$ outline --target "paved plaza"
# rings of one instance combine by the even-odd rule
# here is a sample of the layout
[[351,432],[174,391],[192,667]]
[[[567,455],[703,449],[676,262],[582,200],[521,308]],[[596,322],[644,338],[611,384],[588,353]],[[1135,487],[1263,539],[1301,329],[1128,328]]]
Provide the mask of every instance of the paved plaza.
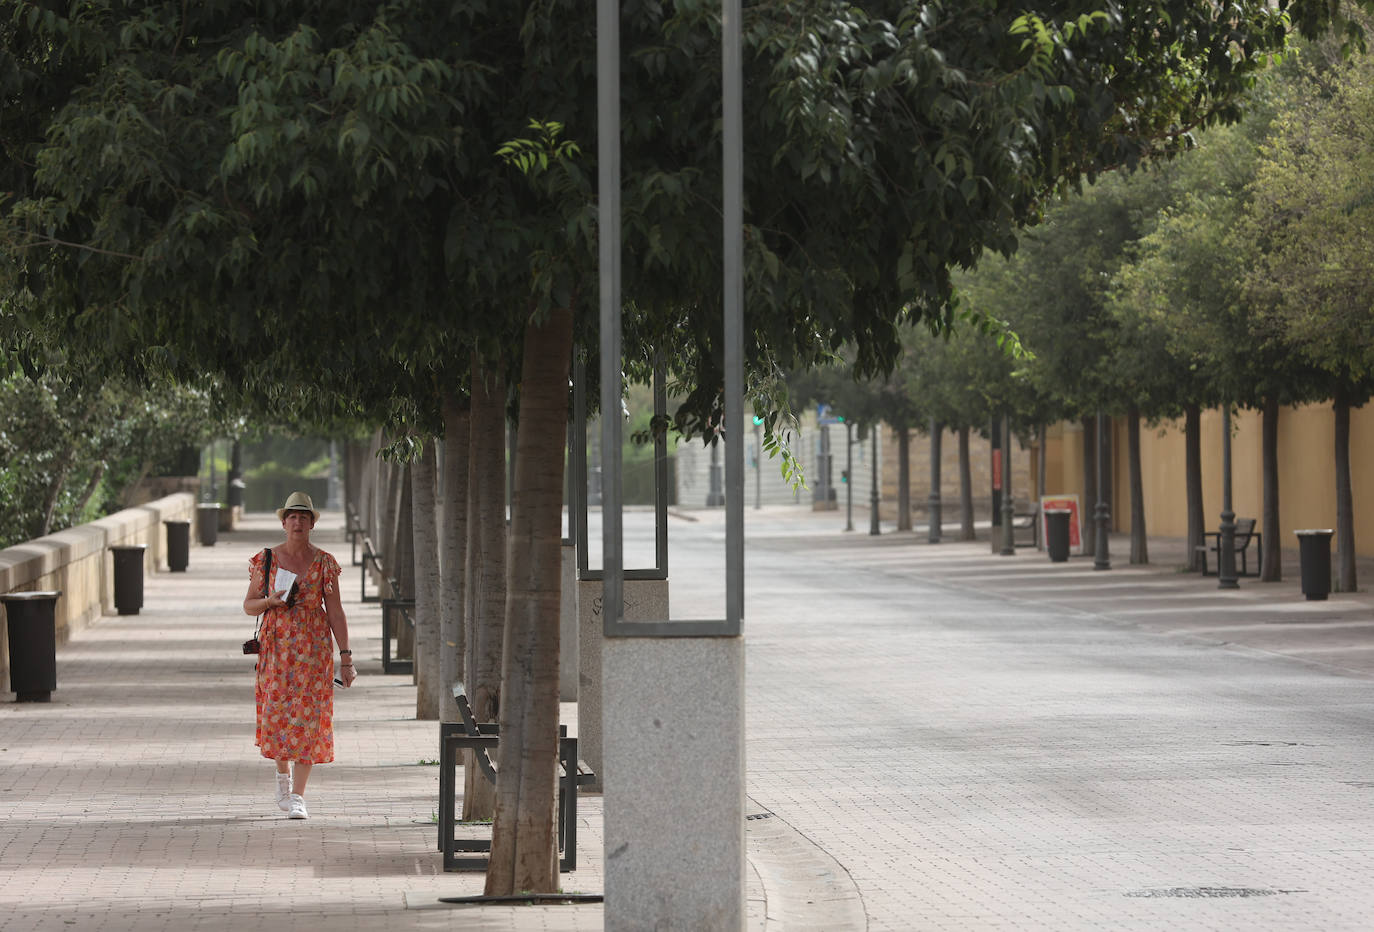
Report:
[[[1001,558],[984,541],[930,545],[920,533],[844,531],[844,512],[814,513],[802,506],[747,513],[747,916],[750,930],[1085,929],[1371,929],[1374,920],[1374,624],[1374,598],[1363,591],[1308,603],[1289,564],[1283,582],[1219,591],[1214,580],[1180,572],[1177,542],[1151,541],[1154,566],[1127,567],[1123,539],[1114,539],[1114,570],[1095,573],[1090,557],[1055,565],[1034,549]],[[338,514],[326,514],[315,539],[345,564],[344,596],[361,680],[336,700],[337,761],[311,776],[309,821],[288,821],[272,801],[272,768],[253,748],[252,659],[238,652],[253,623],[241,613],[249,554],[277,539],[273,516],[253,516],[211,548],[193,547],[188,573],[150,575],[139,616],[107,616],[58,651],[58,688],[50,705],[0,701],[0,929],[599,930],[601,905],[449,906],[438,899],[480,893],[481,875],[442,872],[436,844],[438,725],[415,721],[411,678],[382,675],[379,610],[362,603]],[[675,511],[669,521],[673,617],[721,615],[724,528],[720,511]],[[562,876],[566,892],[601,893],[601,807],[597,795],[580,799],[578,871]],[[626,515],[627,566],[648,535],[645,514]]]

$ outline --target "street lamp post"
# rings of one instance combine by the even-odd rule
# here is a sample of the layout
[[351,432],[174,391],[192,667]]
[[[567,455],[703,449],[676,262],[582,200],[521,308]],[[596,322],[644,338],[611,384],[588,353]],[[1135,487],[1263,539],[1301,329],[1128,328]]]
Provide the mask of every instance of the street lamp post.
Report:
[[853,470],[852,455],[853,449],[852,424],[846,419],[846,463],[845,480],[847,504],[846,503],[847,520],[845,531],[850,532],[855,530],[853,522]]
[[870,536],[880,536],[878,469],[878,427],[875,423],[871,428],[872,441],[871,445],[872,453],[872,462],[871,473],[872,477],[870,501],[871,507],[871,513]]
[[1003,439],[1002,450],[1002,547],[999,555],[1014,556],[1015,552],[1013,519],[1014,513],[1013,489],[1011,478],[1011,458],[1012,448],[1009,416],[1004,414],[1002,435]]
[[756,483],[755,510],[761,509],[761,464],[762,456],[760,430],[760,426],[756,418],[753,426],[754,438],[754,464],[756,476]]
[[931,461],[930,478],[931,490],[929,496],[929,524],[928,543],[940,543],[942,527],[941,472],[941,435],[942,427],[936,418],[932,417],[930,430],[931,442]]
[[1223,498],[1218,540],[1218,589],[1239,589],[1236,571],[1235,556],[1235,516],[1232,504],[1231,420],[1229,402],[1222,407],[1222,466]]
[[1106,479],[1106,466],[1108,446],[1108,431],[1106,418],[1099,407],[1096,426],[1097,442],[1096,471],[1097,475],[1097,502],[1095,510],[1096,540],[1094,570],[1111,570],[1108,536],[1108,526],[1110,511],[1105,495]]

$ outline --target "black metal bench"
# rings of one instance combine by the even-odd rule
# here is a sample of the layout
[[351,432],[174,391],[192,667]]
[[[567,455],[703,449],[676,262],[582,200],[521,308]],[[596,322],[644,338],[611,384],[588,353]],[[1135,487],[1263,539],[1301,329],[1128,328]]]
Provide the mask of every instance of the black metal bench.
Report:
[[1038,504],[1032,506],[1028,512],[1015,512],[1012,519],[1013,537],[1013,543],[1017,543],[1017,532],[1028,531],[1030,535],[1029,546],[1038,546],[1040,535],[1040,520],[1039,508]]
[[359,544],[366,538],[367,533],[352,505],[348,505],[346,509],[346,533],[350,539],[351,565],[356,566],[362,566],[362,561],[359,556],[358,549]]
[[381,590],[370,596],[367,591],[369,564],[374,568],[379,578],[383,576],[383,570],[380,553],[376,551],[369,537],[363,536],[363,551],[360,563],[360,601],[364,603],[374,603],[381,602]]
[[382,659],[383,673],[394,674],[413,673],[414,665],[413,659],[400,659],[393,657],[393,643],[399,644],[399,638],[402,624],[408,625],[413,631],[415,600],[406,598],[382,598],[381,602],[382,616]]
[[[1241,566],[1239,576],[1249,576],[1247,553],[1248,547],[1253,539],[1257,550],[1257,566],[1262,566],[1262,534],[1255,531],[1256,519],[1250,518],[1243,518],[1235,520],[1234,545],[1234,552],[1240,558]],[[1217,553],[1219,562],[1220,531],[1203,532],[1204,544],[1195,546],[1195,550],[1201,556],[1203,576],[1216,575],[1208,571],[1208,552]]]
[[[490,753],[499,746],[499,725],[495,723],[477,723],[461,684],[454,688],[454,694],[463,722],[440,724],[440,785],[438,847],[443,854],[444,871],[483,870],[488,866],[491,843],[489,838],[456,838],[459,751],[470,750],[482,775],[494,785],[498,776],[497,766]],[[566,726],[559,726],[559,768],[557,834],[561,873],[576,870],[576,811],[578,787],[594,782],[595,776],[584,762],[578,760],[576,738],[566,735]]]

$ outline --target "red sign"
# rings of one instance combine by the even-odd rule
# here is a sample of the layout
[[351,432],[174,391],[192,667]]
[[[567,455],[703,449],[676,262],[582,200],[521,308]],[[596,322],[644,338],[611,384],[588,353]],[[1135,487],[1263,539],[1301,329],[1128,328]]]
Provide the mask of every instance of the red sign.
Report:
[[1000,448],[996,448],[992,450],[992,486],[993,490],[999,491],[1003,489],[1002,478],[1002,452]]
[[1077,494],[1065,494],[1067,495],[1045,496],[1041,497],[1041,540],[1048,540],[1048,520],[1046,512],[1050,510],[1066,510],[1071,512],[1069,525],[1071,550],[1083,551],[1082,517]]

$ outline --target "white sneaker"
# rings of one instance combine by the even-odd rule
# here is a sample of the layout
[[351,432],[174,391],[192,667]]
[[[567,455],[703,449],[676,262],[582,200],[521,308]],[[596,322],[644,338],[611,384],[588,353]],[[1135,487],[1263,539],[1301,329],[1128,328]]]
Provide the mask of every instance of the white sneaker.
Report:
[[277,786],[277,793],[276,798],[277,804],[282,811],[289,811],[290,806],[289,798],[292,792],[292,777],[290,773],[283,774],[279,772],[276,776]]
[[308,819],[308,814],[305,802],[302,796],[293,793],[288,796],[288,818],[293,819]]

